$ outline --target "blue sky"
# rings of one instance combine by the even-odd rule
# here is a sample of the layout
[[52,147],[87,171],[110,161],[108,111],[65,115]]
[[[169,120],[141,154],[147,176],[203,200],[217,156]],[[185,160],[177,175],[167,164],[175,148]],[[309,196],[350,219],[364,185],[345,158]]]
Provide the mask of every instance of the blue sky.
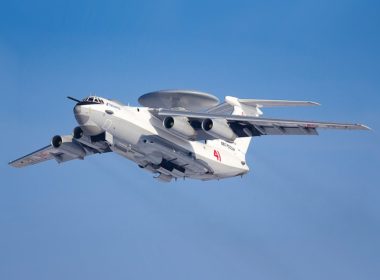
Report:
[[[378,172],[380,164],[379,132],[380,128],[380,33],[380,5],[374,1],[321,1],[56,1],[0,1],[0,92],[3,105],[0,111],[2,133],[0,204],[0,279],[242,279],[378,279],[380,272],[380,217]],[[266,110],[265,116],[306,119],[361,122],[373,127],[373,132],[322,131],[320,137],[256,137],[246,157],[252,171],[247,177],[216,182],[181,181],[171,184],[159,184],[134,164],[116,155],[108,154],[60,165],[50,162],[23,169],[11,169],[6,162],[48,144],[53,135],[70,133],[76,124],[72,112],[73,103],[65,98],[68,94],[80,98],[93,93],[135,105],[140,94],[154,90],[169,88],[197,89],[213,93],[222,99],[226,95],[250,98],[313,100],[322,103],[322,107]]]

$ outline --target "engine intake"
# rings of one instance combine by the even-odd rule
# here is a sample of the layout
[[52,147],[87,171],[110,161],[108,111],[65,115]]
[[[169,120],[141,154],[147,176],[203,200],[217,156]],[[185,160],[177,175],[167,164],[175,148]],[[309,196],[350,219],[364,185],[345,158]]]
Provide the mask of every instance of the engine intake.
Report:
[[57,135],[53,137],[51,142],[54,148],[59,148],[62,144],[62,137],[59,135]]
[[63,153],[76,158],[83,158],[86,154],[85,150],[83,148],[79,143],[75,142],[73,142],[73,138],[70,136],[63,136],[57,135],[52,138],[51,145],[57,150]]
[[204,119],[201,124],[203,131],[204,131],[208,134],[216,138],[224,140],[228,142],[233,142],[237,137],[237,136],[233,131],[228,124],[226,120],[220,119]]
[[170,117],[166,117],[163,121],[163,126],[170,132],[176,135],[177,136],[187,139],[193,139],[196,134],[196,132],[192,126],[190,124],[187,118],[185,117],[174,117],[168,116]]
[[79,139],[82,138],[83,134],[84,135],[82,128],[78,126],[79,127],[75,127],[73,131],[73,136],[75,139]]

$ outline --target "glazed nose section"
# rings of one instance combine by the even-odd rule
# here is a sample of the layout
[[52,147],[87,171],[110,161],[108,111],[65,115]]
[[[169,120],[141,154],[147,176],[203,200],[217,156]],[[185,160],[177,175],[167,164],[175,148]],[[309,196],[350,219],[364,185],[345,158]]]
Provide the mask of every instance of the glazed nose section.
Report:
[[76,105],[73,110],[74,112],[75,117],[79,125],[85,125],[89,120],[89,109],[87,108],[85,108],[81,105]]

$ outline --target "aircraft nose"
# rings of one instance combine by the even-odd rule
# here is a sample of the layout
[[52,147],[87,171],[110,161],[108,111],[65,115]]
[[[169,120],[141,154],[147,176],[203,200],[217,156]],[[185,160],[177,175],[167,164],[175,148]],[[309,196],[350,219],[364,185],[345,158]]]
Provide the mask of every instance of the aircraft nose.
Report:
[[87,108],[83,108],[83,106],[81,105],[76,105],[73,110],[74,112],[75,117],[78,123],[78,124],[83,125],[87,123],[89,119],[89,109]]
[[81,106],[80,105],[76,105],[76,107],[75,105],[73,109],[74,113],[75,114],[80,114],[81,110]]

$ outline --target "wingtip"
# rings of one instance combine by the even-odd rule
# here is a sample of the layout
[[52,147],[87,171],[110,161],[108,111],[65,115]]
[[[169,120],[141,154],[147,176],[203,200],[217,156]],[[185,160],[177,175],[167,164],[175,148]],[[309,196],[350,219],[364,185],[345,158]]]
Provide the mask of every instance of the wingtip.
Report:
[[317,102],[312,101],[308,101],[308,103],[312,106],[321,106],[321,104]]
[[372,131],[372,127],[371,129],[369,126],[361,124],[357,124],[361,129],[366,130]]
[[10,161],[12,162],[8,162],[8,165],[12,167],[18,167],[16,166],[14,161]]

